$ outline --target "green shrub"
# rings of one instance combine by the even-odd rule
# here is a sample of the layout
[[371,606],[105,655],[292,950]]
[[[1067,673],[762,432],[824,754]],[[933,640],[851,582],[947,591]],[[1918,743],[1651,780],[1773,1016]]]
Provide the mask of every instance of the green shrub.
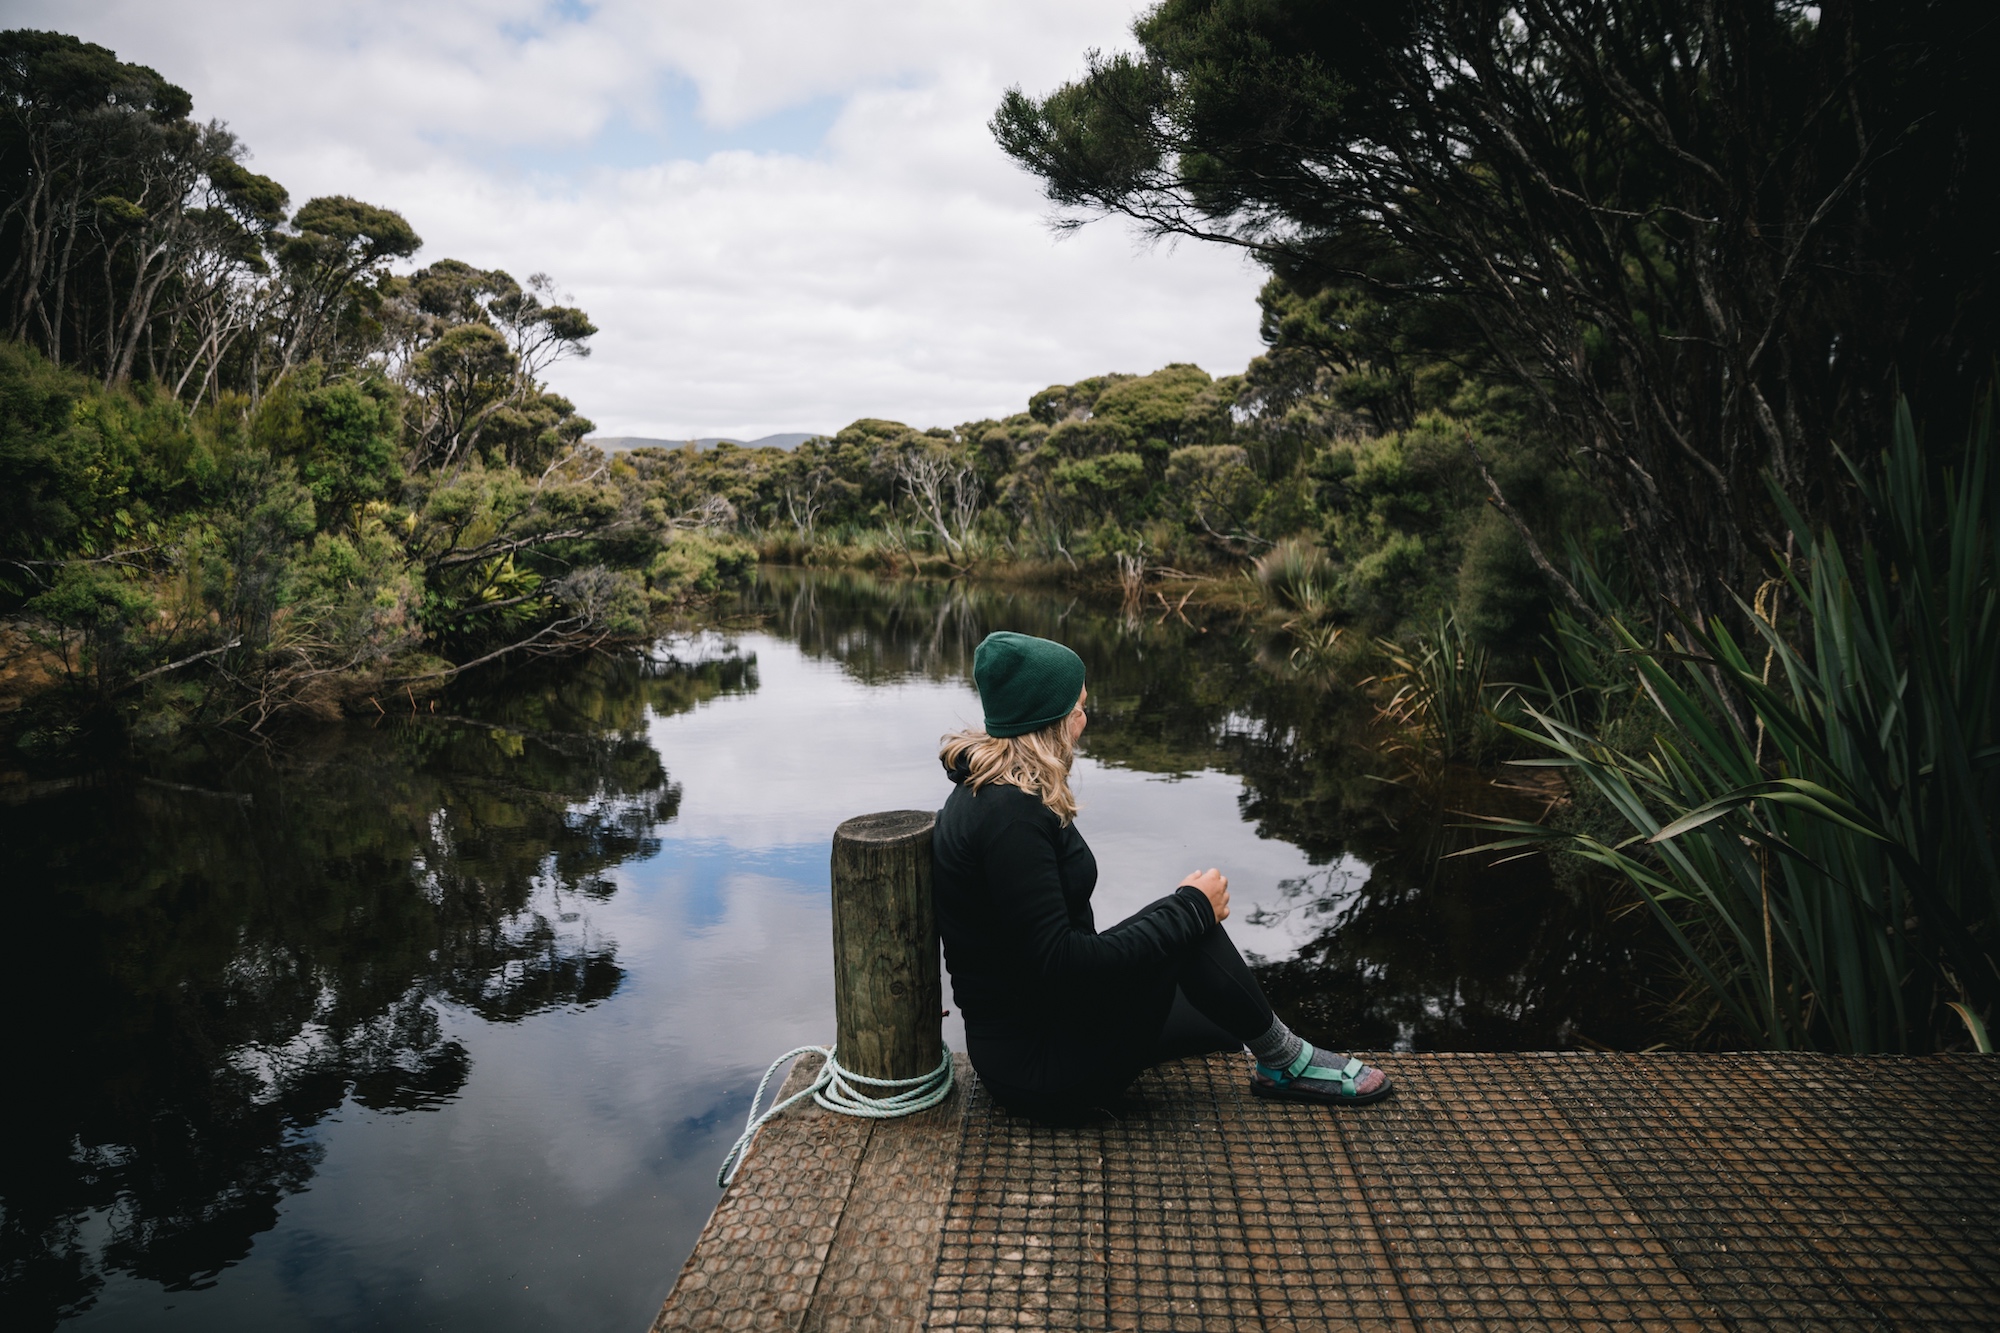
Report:
[[747,576],[756,564],[756,549],[740,539],[692,531],[677,534],[669,545],[655,557],[645,575],[649,589],[675,601],[693,595],[710,595]]
[[1498,511],[1488,508],[1474,521],[1464,541],[1453,601],[1455,616],[1471,641],[1502,657],[1517,661],[1533,655],[1547,626],[1550,604],[1547,584],[1515,529]]
[[1334,567],[1317,544],[1305,538],[1289,538],[1280,542],[1254,563],[1254,577],[1268,598],[1278,606],[1301,613],[1317,614],[1325,608],[1335,579]]
[[1588,696],[1622,687],[1601,679],[1579,695],[1549,689],[1522,731],[1613,808],[1631,836],[1619,840],[1512,824],[1499,848],[1555,840],[1628,878],[1644,894],[1706,988],[1744,1038],[1774,1049],[1923,1052],[1981,1036],[2000,1008],[2000,849],[1995,837],[2000,798],[2000,554],[2000,480],[1992,471],[1991,407],[1970,441],[1962,470],[1931,477],[1905,406],[1888,452],[1854,476],[1879,538],[1850,560],[1833,539],[1789,515],[1803,558],[1744,607],[1758,640],[1743,643],[1718,621],[1657,649],[1611,618],[1608,640],[1580,654],[1583,675],[1599,674],[1608,651],[1657,709],[1649,745],[1630,749],[1608,743]]
[[75,682],[92,680],[101,688],[107,686],[140,648],[156,606],[153,597],[127,570],[115,565],[78,561],[62,566],[50,587],[27,603],[30,612],[52,625],[57,632],[45,641],[59,653],[66,674]]

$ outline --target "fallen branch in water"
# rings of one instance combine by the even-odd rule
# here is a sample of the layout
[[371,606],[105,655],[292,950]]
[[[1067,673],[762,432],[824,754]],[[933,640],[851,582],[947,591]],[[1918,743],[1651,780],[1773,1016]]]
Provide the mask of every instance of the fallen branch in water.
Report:
[[242,646],[240,637],[225,644],[189,656],[178,661],[168,663],[143,673],[127,682],[121,689],[129,689],[155,677]]
[[[392,678],[391,683],[404,683],[449,678],[512,653],[532,648],[552,633],[568,633],[567,627],[588,623],[588,616],[574,616],[555,622],[523,640],[496,650],[472,661],[417,675]],[[567,642],[559,640],[551,645],[544,645],[539,651],[543,653],[564,652],[587,652],[614,636],[606,629],[585,643],[573,634]]]

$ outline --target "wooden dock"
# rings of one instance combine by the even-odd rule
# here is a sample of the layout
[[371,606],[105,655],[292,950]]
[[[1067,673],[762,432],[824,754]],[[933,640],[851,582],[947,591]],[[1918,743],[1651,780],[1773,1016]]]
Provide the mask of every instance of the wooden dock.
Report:
[[1076,1129],[1039,1126],[1001,1112],[960,1060],[961,1083],[948,1104],[903,1121],[867,1122],[800,1107],[766,1126],[702,1234],[654,1329],[871,1330],[935,1328],[1158,1329],[2000,1329],[2000,1060],[1987,1056],[1863,1059],[1797,1055],[1506,1054],[1369,1057],[1395,1075],[1399,1094],[1379,1106],[1341,1111],[1256,1100],[1247,1092],[1245,1056],[1186,1060],[1146,1074],[1116,1118]]

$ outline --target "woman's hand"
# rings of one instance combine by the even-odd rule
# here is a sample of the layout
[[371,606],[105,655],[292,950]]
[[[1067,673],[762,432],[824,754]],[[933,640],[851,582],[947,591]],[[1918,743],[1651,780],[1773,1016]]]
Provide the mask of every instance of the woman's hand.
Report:
[[1179,884],[1195,887],[1208,899],[1213,910],[1214,918],[1218,923],[1227,919],[1230,911],[1229,904],[1228,879],[1217,869],[1212,867],[1207,870],[1191,873],[1182,880]]

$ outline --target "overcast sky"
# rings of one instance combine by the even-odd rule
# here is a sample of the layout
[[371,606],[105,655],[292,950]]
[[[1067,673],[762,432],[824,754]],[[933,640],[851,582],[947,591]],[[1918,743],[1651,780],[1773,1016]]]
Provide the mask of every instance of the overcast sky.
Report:
[[522,276],[546,270],[601,326],[590,360],[558,367],[553,382],[608,434],[686,436],[833,429],[865,414],[936,426],[1020,410],[1035,389],[1111,370],[1144,372],[1177,360],[1232,374],[1258,353],[1254,267],[1214,247],[1150,248],[1112,221],[1057,240],[1035,182],[1000,154],[984,125],[1007,85],[1044,92],[1081,70],[1086,49],[1129,47],[1132,0],[332,0],[0,0],[4,24],[65,30],[150,66],[192,91],[197,116],[225,119],[252,148],[252,166],[287,185],[296,205],[317,194],[347,194],[402,211],[426,241],[420,262],[449,256]]

